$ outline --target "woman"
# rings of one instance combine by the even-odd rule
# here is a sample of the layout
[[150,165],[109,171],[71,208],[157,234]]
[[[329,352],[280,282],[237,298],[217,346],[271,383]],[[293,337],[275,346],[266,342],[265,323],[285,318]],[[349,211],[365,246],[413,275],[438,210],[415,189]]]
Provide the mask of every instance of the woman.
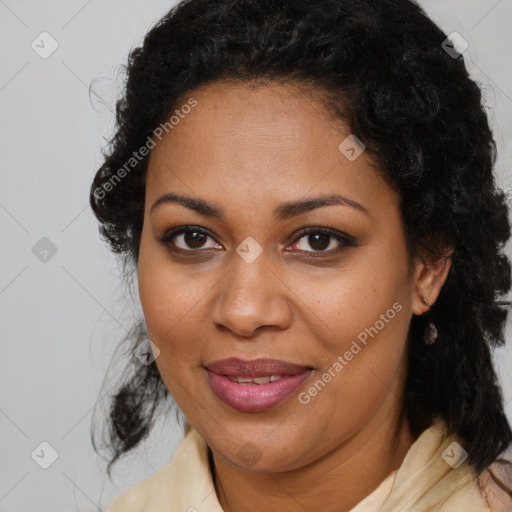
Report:
[[144,319],[130,334],[132,360],[112,404],[109,428],[110,466],[147,436],[159,406],[171,395],[186,420],[185,437],[169,464],[116,499],[107,512],[182,510],[247,512],[264,510],[311,511],[488,511],[510,506],[506,466],[501,457],[512,440],[491,358],[491,348],[504,343],[505,303],[496,300],[510,289],[510,264],[501,250],[511,234],[505,197],[494,182],[495,146],[477,85],[471,80],[455,44],[411,0],[187,0],[170,10],[130,55],[124,96],[117,106],[117,132],[91,187],[91,203],[105,239],[124,262],[127,276],[136,273]]

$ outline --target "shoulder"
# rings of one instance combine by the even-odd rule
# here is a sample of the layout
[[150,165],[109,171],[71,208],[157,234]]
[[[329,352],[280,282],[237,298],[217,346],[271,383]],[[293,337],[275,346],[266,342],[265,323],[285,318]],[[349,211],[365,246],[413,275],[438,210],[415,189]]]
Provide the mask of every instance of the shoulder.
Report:
[[143,512],[147,510],[147,506],[150,499],[155,500],[160,491],[172,478],[171,474],[173,461],[171,461],[146,479],[120,494],[110,505],[105,512]]
[[491,512],[508,512],[512,511],[512,444],[508,450],[504,453],[479,476],[479,484],[485,494],[490,507]]
[[200,435],[192,428],[186,431],[185,436],[174,453],[171,461],[149,477],[120,495],[111,503],[106,512],[161,512],[167,512],[171,510],[181,510],[185,512],[190,509],[194,510],[193,504],[200,504],[204,507],[208,506],[210,511],[222,511],[217,501],[208,460],[207,445]]
[[397,473],[393,488],[383,508],[387,512],[393,512],[400,510],[411,512],[437,511],[442,512],[490,512],[489,507],[481,490],[478,485],[477,476],[467,460],[467,452],[463,449],[462,442],[456,434],[449,434],[446,423],[442,420],[438,419],[431,427],[425,430],[411,447]]
[[191,430],[187,430],[184,437],[173,454],[171,461],[144,480],[122,493],[111,503],[105,512],[146,512],[150,505],[152,512],[156,512],[160,510],[167,510],[180,484],[179,475],[192,464],[191,470],[197,470],[193,464],[197,459],[197,452],[200,447],[199,443],[200,439]]

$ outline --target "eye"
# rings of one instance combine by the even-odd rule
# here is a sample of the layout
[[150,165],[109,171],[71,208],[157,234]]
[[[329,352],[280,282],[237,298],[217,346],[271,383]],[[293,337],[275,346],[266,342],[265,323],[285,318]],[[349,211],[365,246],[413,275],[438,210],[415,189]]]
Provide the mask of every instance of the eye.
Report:
[[[311,255],[326,253],[330,254],[339,252],[346,247],[353,247],[357,244],[352,237],[336,230],[329,228],[317,227],[303,230],[293,243],[291,252],[298,248],[299,252],[312,253]],[[205,249],[214,249],[223,248],[218,244],[209,247],[205,245],[207,240],[214,238],[204,229],[197,226],[187,226],[171,230],[159,238],[159,242],[167,248],[177,252],[186,252],[193,253]],[[300,247],[302,239],[313,249],[312,251]],[[335,247],[327,250],[334,243]]]
[[[298,247],[300,251],[311,253],[335,253],[340,251],[347,246],[351,247],[355,246],[355,242],[353,238],[338,231],[330,228],[324,228],[318,227],[316,228],[309,228],[301,232],[299,236],[292,245],[292,247]],[[304,241],[302,243],[303,247],[307,245],[313,248],[313,252],[300,247],[302,238]],[[333,243],[335,248],[332,248]],[[331,247],[329,250],[325,250],[330,247]]]
[[187,252],[193,252],[198,249],[210,249],[214,247],[205,247],[205,243],[208,238],[211,238],[207,231],[202,228],[194,226],[189,226],[176,229],[164,234],[158,241],[170,249],[176,249]]

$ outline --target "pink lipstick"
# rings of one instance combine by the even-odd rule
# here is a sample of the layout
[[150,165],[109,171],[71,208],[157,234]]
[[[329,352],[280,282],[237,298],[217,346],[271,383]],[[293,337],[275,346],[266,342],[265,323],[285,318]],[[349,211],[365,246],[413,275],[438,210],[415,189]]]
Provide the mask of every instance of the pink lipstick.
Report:
[[205,365],[211,387],[214,393],[226,404],[241,412],[259,412],[267,410],[278,405],[295,392],[300,385],[315,371],[310,367],[273,359],[259,359],[247,361],[236,358],[230,358],[213,362]]

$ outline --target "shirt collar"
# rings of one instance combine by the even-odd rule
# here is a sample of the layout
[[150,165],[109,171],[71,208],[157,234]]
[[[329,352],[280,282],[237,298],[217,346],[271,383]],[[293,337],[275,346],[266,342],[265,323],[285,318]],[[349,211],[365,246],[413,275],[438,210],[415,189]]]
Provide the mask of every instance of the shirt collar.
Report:
[[[432,426],[424,431],[410,448],[400,468],[391,474],[350,512],[382,512],[386,511],[417,512],[436,509],[440,512],[489,512],[489,508],[476,483],[476,477],[466,460],[459,465],[464,450],[455,435],[448,436],[446,425],[442,420],[437,420]],[[195,512],[223,512],[215,491],[208,456],[208,448],[204,440],[194,428],[190,427],[170,462],[150,477],[118,497],[106,512],[167,512],[172,511]]]

